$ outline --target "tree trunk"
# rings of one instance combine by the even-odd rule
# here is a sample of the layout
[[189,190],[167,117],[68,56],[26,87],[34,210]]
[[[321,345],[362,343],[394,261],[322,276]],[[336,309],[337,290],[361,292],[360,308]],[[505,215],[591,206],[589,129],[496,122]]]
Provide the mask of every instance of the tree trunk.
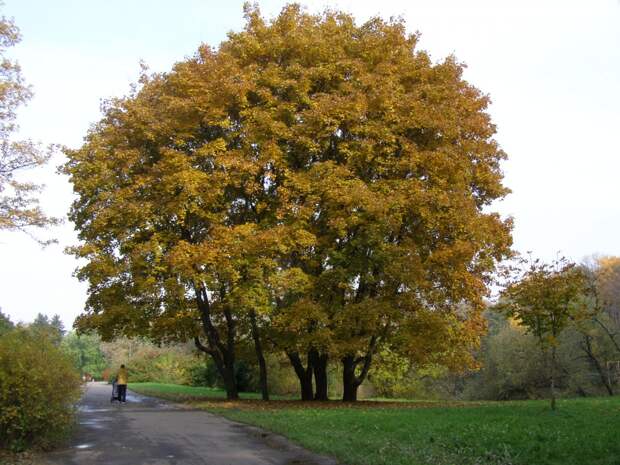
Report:
[[222,377],[228,400],[236,400],[239,398],[237,385],[235,377],[234,362],[234,358],[229,357],[225,360],[218,351],[214,350],[209,347],[202,344],[197,336],[194,339],[196,347],[200,350],[211,356],[212,359],[220,376]]
[[327,368],[328,354],[319,354],[316,349],[312,349],[313,354],[312,355],[313,363],[312,361],[315,383],[315,389],[314,400],[321,401],[328,401],[328,385]]
[[236,379],[235,377],[234,362],[224,366],[224,371],[223,376],[225,388],[228,400],[235,400],[239,399],[238,389]]
[[601,321],[597,318],[593,318],[594,322],[598,324],[605,332],[614,346],[616,350],[616,351],[620,353],[620,344],[616,339],[617,333],[612,333],[610,329]]
[[194,284],[197,306],[200,313],[203,330],[207,339],[207,344],[203,345],[198,337],[193,338],[197,348],[211,356],[221,377],[223,378],[225,387],[227,394],[227,399],[231,400],[235,400],[239,398],[237,385],[235,377],[235,346],[236,324],[230,311],[224,311],[227,326],[226,339],[226,343],[223,342],[219,332],[211,320],[210,304],[208,295],[205,288]]
[[259,366],[259,372],[261,391],[263,400],[268,401],[269,399],[269,394],[267,376],[267,369],[260,339],[259,331],[256,319],[256,315],[253,310],[250,314],[251,325],[256,355]]
[[591,363],[598,373],[602,383],[610,396],[614,396],[613,388],[610,381],[609,373],[604,370],[594,351],[591,343],[592,337],[587,334],[583,334],[583,340],[581,346]]
[[349,355],[342,358],[343,370],[343,396],[342,400],[345,402],[352,402],[357,401],[357,391],[360,384],[357,377],[355,375],[355,371],[357,364],[354,356]]
[[[343,370],[343,402],[352,402],[357,400],[357,390],[366,378],[371,365],[374,352],[377,346],[378,337],[372,336],[369,342],[367,353],[364,356],[357,358],[353,355],[348,355],[342,358]],[[363,362],[360,374],[356,376],[355,372],[358,364]]]
[[551,410],[556,410],[556,404],[555,381],[555,377],[556,355],[556,348],[553,344],[551,351],[551,359],[550,382],[551,404]]
[[299,355],[297,352],[291,352],[287,351],[286,353],[291,363],[300,382],[301,400],[304,401],[309,401],[313,400],[313,388],[312,381],[313,367],[310,358],[308,360],[308,365],[305,369]]

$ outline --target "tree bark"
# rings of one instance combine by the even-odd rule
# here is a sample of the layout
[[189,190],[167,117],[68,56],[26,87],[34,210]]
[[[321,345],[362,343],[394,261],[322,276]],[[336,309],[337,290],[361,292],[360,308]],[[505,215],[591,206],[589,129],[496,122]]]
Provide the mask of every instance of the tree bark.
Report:
[[287,351],[286,353],[291,363],[300,382],[301,398],[302,401],[309,401],[313,400],[313,388],[312,381],[313,367],[310,358],[308,360],[307,368],[304,368],[301,358],[297,352]]
[[235,400],[239,399],[238,388],[236,380],[234,366],[234,362],[230,362],[225,364],[223,378],[228,400]]
[[[347,355],[341,359],[343,366],[343,402],[353,402],[357,400],[357,390],[366,378],[372,362],[372,358],[377,345],[378,338],[374,335],[370,340],[367,352],[364,356],[357,358],[353,355]],[[358,365],[363,362],[359,376],[355,374]]]
[[218,371],[224,382],[228,400],[236,400],[239,398],[237,385],[235,377],[235,346],[236,324],[230,310],[224,311],[226,326],[226,344],[222,340],[218,330],[213,323],[211,319],[211,311],[210,304],[207,292],[205,288],[194,284],[197,305],[200,315],[204,333],[207,339],[207,345],[202,344],[198,337],[194,338],[195,344],[198,349],[210,355],[214,362]]
[[314,400],[319,401],[328,401],[328,385],[327,368],[328,354],[320,354],[317,349],[312,349],[309,355],[312,359],[312,364],[315,382],[315,389]]
[[259,366],[259,372],[262,400],[269,401],[269,395],[266,363],[262,348],[257,320],[255,312],[251,310],[250,314],[252,337],[253,337],[256,355]]
[[359,385],[357,377],[355,375],[355,370],[357,365],[355,362],[355,357],[351,355],[342,358],[343,370],[343,402],[352,402],[357,401],[357,392]]

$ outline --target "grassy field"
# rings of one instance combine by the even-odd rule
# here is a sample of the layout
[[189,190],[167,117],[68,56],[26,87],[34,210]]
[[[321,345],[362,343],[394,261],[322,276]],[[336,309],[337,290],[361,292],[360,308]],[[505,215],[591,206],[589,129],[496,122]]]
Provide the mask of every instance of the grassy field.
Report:
[[[620,397],[565,400],[560,401],[558,411],[552,413],[546,401],[455,403],[443,405],[425,402],[407,403],[364,402],[352,407],[335,401],[317,404],[286,401],[264,403],[251,400],[236,402],[224,402],[216,399],[207,401],[208,396],[196,396],[193,401],[196,405],[235,420],[256,425],[284,435],[312,450],[334,456],[347,465],[479,465],[620,465]],[[175,389],[182,393],[186,387],[167,386],[168,393],[174,395]]]

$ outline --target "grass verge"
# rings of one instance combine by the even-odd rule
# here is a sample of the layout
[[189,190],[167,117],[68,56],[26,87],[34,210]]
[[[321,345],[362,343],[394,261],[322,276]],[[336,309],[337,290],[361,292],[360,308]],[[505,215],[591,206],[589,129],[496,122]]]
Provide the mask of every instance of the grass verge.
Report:
[[[250,400],[231,402],[203,397],[192,399],[192,404],[234,420],[259,426],[284,435],[311,450],[336,457],[344,464],[356,465],[616,465],[620,464],[620,397],[564,400],[560,401],[556,412],[551,412],[547,401],[459,403],[439,404],[435,402],[362,402],[355,405],[345,405],[336,401],[315,404],[290,401],[261,402]],[[168,392],[175,389],[169,385]]]
[[[179,402],[215,399],[226,400],[226,394],[225,390],[217,388],[188,386],[182,385],[160,383],[148,382],[142,383],[129,383],[128,388],[133,391],[144,395],[158,397],[169,400]],[[262,399],[260,393],[252,392],[248,393],[240,393],[241,399],[256,400]],[[275,399],[287,399],[287,397],[279,396],[271,396]]]

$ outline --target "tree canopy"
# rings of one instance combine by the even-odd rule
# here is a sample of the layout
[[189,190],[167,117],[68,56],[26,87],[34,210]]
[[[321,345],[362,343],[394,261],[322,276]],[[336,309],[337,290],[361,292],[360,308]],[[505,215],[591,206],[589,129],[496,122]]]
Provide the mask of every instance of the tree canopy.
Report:
[[[376,352],[384,344],[421,362],[432,360],[465,367],[482,327],[479,313],[487,283],[497,261],[509,254],[511,223],[486,208],[509,191],[502,185],[501,161],[506,156],[493,138],[495,127],[486,111],[490,99],[462,78],[463,67],[453,56],[435,64],[425,52],[417,49],[418,35],[407,35],[403,21],[373,19],[359,26],[349,14],[329,10],[320,15],[307,14],[297,5],[287,5],[277,18],[266,22],[256,7],[245,6],[246,27],[215,48],[203,45],[193,57],[175,65],[169,73],[143,74],[139,87],[127,97],[108,100],[102,120],[91,128],[81,149],[65,151],[70,161],[65,166],[77,195],[71,211],[81,242],[72,252],[86,262],[77,275],[90,283],[86,313],[78,320],[78,328],[94,329],[105,338],[138,334],[161,340],[195,338],[197,346],[211,355],[226,381],[235,363],[235,346],[252,331],[255,341],[269,340],[272,347],[296,357],[308,353],[307,361],[330,358],[343,362],[346,400],[353,400]],[[227,385],[231,398],[236,396],[233,384]]]

